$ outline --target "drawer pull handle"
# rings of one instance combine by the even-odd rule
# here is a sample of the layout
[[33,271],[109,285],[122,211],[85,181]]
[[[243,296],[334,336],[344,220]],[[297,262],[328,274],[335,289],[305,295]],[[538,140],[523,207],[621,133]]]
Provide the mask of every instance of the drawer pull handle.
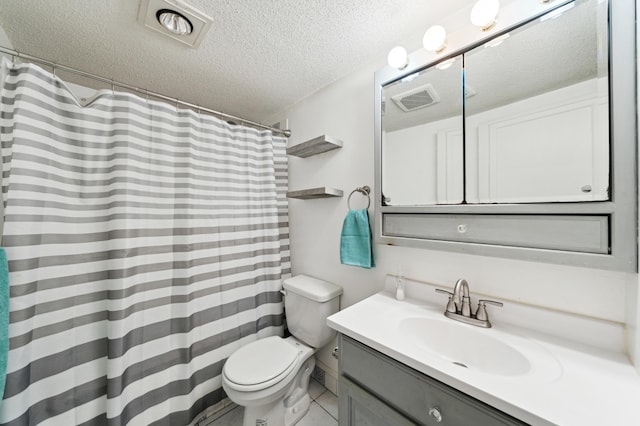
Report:
[[442,415],[438,407],[432,407],[428,412],[429,415],[434,418],[437,423],[443,422],[442,421]]
[[457,231],[462,234],[467,232],[467,225],[465,224],[459,224],[457,227]]

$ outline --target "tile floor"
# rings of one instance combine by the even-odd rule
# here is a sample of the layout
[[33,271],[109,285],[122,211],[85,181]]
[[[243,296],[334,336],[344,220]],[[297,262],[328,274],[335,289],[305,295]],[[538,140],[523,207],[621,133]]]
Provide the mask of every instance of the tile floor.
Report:
[[[337,426],[338,410],[337,397],[321,385],[316,381],[312,379],[309,386],[309,394],[312,401],[308,412],[295,426]],[[210,424],[210,426],[242,426],[243,407],[236,407]]]

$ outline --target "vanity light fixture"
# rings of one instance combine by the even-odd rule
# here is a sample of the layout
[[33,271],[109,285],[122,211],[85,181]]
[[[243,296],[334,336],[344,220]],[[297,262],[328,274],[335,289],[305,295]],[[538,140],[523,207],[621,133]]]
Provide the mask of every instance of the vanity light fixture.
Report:
[[193,30],[193,26],[189,19],[177,11],[168,9],[161,9],[156,12],[156,17],[159,23],[170,32],[179,36],[191,34]]
[[443,51],[447,47],[447,43],[446,32],[445,28],[439,25],[434,25],[429,28],[425,33],[423,39],[423,45],[426,50],[432,52],[439,53]]
[[404,47],[400,46],[395,46],[397,47],[392,48],[388,55],[388,64],[392,67],[401,70],[405,69],[409,63],[409,59],[407,51]]
[[499,0],[478,0],[473,7],[471,11],[470,19],[473,25],[479,27],[484,31],[486,31],[493,27],[497,21],[497,17],[500,5],[499,4]]

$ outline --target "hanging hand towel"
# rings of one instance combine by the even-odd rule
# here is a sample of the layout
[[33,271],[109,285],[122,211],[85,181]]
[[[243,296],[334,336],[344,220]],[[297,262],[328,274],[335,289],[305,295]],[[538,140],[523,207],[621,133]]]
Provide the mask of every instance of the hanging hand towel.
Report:
[[344,220],[341,236],[340,253],[340,259],[342,264],[357,266],[369,269],[375,266],[372,249],[371,234],[367,210],[363,209],[361,210],[350,210]]
[[5,385],[7,360],[9,345],[8,327],[9,321],[9,284],[7,260],[6,254],[4,249],[0,248],[0,405],[1,403]]

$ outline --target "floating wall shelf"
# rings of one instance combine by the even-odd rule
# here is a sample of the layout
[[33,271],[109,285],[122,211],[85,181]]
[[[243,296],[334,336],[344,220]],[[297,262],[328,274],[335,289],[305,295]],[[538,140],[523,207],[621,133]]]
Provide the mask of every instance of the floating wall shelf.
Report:
[[338,189],[324,187],[315,188],[295,191],[287,192],[287,198],[308,199],[326,198],[333,197],[343,197],[343,191]]
[[299,157],[304,158],[322,153],[336,149],[341,148],[343,144],[342,141],[327,135],[323,135],[315,138],[287,148],[287,154]]

